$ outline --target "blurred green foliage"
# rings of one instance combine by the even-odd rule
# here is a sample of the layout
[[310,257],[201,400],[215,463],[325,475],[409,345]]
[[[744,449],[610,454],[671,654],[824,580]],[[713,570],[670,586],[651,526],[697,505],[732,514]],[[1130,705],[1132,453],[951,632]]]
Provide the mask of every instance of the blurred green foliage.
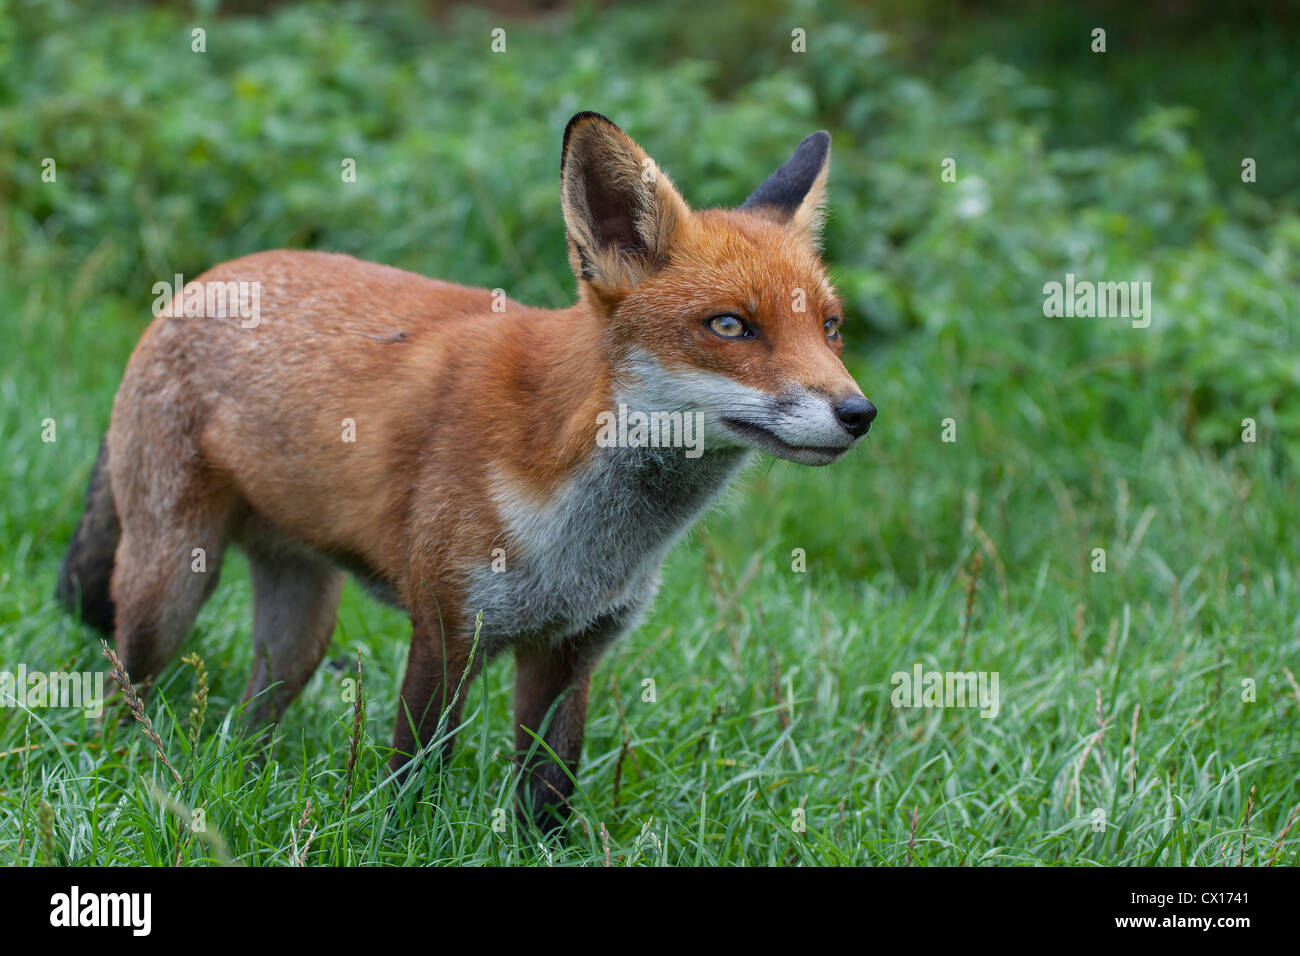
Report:
[[[571,299],[555,182],[559,134],[572,112],[593,107],[611,116],[658,157],[696,205],[735,204],[811,129],[830,126],[835,144],[828,254],[858,327],[848,335],[859,347],[919,328],[952,333],[959,358],[989,348],[1020,375],[1057,355],[1091,363],[1096,375],[1081,383],[1067,410],[1085,419],[1101,390],[1123,389],[1104,427],[1142,435],[1156,409],[1180,416],[1192,438],[1224,446],[1237,440],[1241,417],[1260,417],[1291,453],[1300,452],[1300,371],[1296,287],[1300,230],[1293,194],[1275,195],[1277,177],[1295,170],[1295,154],[1255,151],[1261,184],[1242,184],[1238,162],[1208,165],[1196,143],[1225,139],[1198,122],[1195,104],[1154,105],[1116,129],[1104,93],[1132,115],[1131,83],[1105,79],[1086,63],[1035,78],[965,42],[963,63],[936,77],[910,67],[906,50],[852,5],[668,6],[614,11],[586,6],[518,23],[484,11],[455,8],[432,19],[416,7],[280,5],[263,17],[214,15],[153,6],[88,14],[79,4],[8,2],[0,5],[0,130],[0,246],[14,282],[40,273],[72,276],[81,296],[120,296],[144,309],[153,282],[259,249],[287,246],[332,249],[472,284],[505,287],[524,300],[560,306]],[[1084,279],[1153,281],[1157,317],[1145,333],[1108,320],[1050,320],[1041,316],[1042,286],[1069,271]],[[1254,88],[1250,44],[1237,39],[1238,58],[1225,57],[1217,88],[1244,97]],[[1107,62],[1130,77],[1143,66],[1135,37],[1112,28]],[[1294,124],[1297,84],[1273,93]],[[490,30],[507,22],[507,52],[490,53]],[[207,52],[192,53],[190,30],[206,23]],[[808,53],[790,51],[794,26],[807,30]],[[57,184],[39,180],[44,156],[57,162]],[[940,182],[943,158],[957,160],[957,183]],[[357,160],[358,182],[340,181],[344,157]],[[958,63],[949,31],[941,33],[945,62]],[[1087,16],[1053,19],[1058,33]],[[1254,137],[1238,130],[1243,156]],[[1157,91],[1165,72],[1143,77]]]

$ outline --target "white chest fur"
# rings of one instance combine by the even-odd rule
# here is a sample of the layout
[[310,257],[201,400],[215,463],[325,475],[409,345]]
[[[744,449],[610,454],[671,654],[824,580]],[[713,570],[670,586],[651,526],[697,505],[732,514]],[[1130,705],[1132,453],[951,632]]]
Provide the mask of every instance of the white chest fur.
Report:
[[561,640],[577,634],[603,616],[614,615],[631,627],[655,594],[660,568],[667,552],[725,487],[750,456],[739,449],[718,450],[690,459],[681,448],[598,448],[579,474],[544,502],[528,498],[498,476],[492,493],[510,541],[512,558],[481,566],[471,573],[468,613],[483,612],[483,638],[490,653],[516,641]]

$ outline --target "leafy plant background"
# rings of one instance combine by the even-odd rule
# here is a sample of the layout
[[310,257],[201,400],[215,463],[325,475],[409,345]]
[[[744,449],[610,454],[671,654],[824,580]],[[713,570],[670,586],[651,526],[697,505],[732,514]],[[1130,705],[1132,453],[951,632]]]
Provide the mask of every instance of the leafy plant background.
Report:
[[[124,363],[149,314],[152,285],[261,248],[326,248],[560,307],[573,301],[558,201],[559,134],[576,110],[604,111],[649,150],[697,206],[736,204],[814,128],[834,135],[827,256],[847,304],[848,363],[882,414],[863,452],[825,472],[768,464],[673,556],[656,614],[602,669],[631,709],[644,671],[683,691],[621,726],[608,685],[597,685],[584,779],[594,807],[585,832],[606,819],[623,847],[643,847],[648,817],[690,834],[664,861],[1032,861],[1211,862],[1244,819],[1250,785],[1261,862],[1295,802],[1297,705],[1284,677],[1297,665],[1296,523],[1300,414],[1300,244],[1296,14],[1282,4],[1169,3],[1141,13],[1122,5],[764,3],[517,6],[494,10],[409,4],[123,5],[0,1],[0,476],[0,665],[101,667],[90,636],[60,614],[48,596]],[[1,853],[32,860],[33,784],[3,784],[42,767],[72,859],[132,859],[155,804],[119,758],[91,746],[69,763],[67,742],[97,738],[95,726],[58,715],[33,748],[0,755]],[[944,670],[965,664],[1002,672],[1008,708],[997,722],[889,708],[889,674],[919,660]],[[380,750],[391,723],[406,627],[349,588],[336,641],[341,655],[360,645],[378,661],[368,732]],[[249,662],[246,582],[231,570],[192,641],[214,672],[214,705],[234,706]],[[396,836],[375,818],[364,841],[339,820],[322,824],[321,862],[481,859],[496,837]],[[482,712],[494,736],[428,812],[473,828],[503,775],[508,674],[494,668]],[[1155,320],[1143,331],[1120,319],[1045,319],[1043,283],[1078,279],[1152,281]],[[294,775],[337,766],[352,717],[328,707],[336,676],[322,671],[285,727]],[[194,782],[191,802],[225,801],[219,820],[246,861],[278,860],[254,834],[303,810],[292,787],[274,809],[241,796],[247,780]],[[1138,725],[1172,781],[1144,794],[1119,738],[1137,704],[1151,723]],[[824,841],[765,838],[749,815],[758,801],[781,831],[800,799],[819,809]],[[1091,803],[1130,813],[1122,833],[1093,834],[1079,819],[1092,773]],[[710,781],[665,779],[679,748],[716,757]],[[716,803],[733,799],[749,831],[709,835]],[[34,731],[27,714],[0,709],[0,749]],[[1105,764],[1089,751],[1097,689],[1107,701]],[[972,555],[985,561],[967,634],[962,611]],[[140,811],[111,825],[89,809],[120,798]],[[158,700],[185,700],[190,676],[177,664]],[[1241,677],[1261,680],[1261,703],[1238,701]],[[1108,27],[1108,53],[1089,52],[1092,27]],[[1090,573],[1092,548],[1110,550],[1108,574]],[[789,572],[791,549],[806,549],[810,574]],[[610,807],[614,765],[630,797]],[[939,442],[941,420],[956,419],[958,443]],[[488,52],[496,26],[507,28],[507,53]],[[206,27],[207,53],[190,51],[192,27]],[[57,444],[39,442],[45,416],[58,422]],[[807,30],[808,53],[790,51],[792,28]],[[57,160],[57,183],[40,181],[42,158]],[[340,182],[343,158],[356,159],[358,182]],[[1258,422],[1258,443],[1241,442],[1243,418]],[[912,806],[922,807],[919,843],[907,831]],[[775,718],[783,701],[795,710],[795,732]],[[939,179],[944,158],[957,159],[957,183]],[[183,838],[179,828],[156,851],[167,860]],[[1240,181],[1246,156],[1258,162],[1258,182]],[[748,753],[762,786],[744,783]]]

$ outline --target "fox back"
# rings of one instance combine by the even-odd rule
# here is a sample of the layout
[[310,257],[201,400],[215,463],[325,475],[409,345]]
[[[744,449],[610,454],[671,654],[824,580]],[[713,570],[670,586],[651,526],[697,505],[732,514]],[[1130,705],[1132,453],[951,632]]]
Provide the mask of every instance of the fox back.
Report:
[[[329,646],[344,572],[412,616],[412,641],[394,738],[394,768],[404,771],[459,719],[460,687],[486,659],[509,648],[516,658],[517,744],[527,776],[521,808],[548,829],[563,821],[581,749],[589,679],[604,647],[634,626],[654,596],[661,565],[671,546],[757,451],[813,466],[835,462],[867,432],[876,413],[841,363],[841,308],[818,253],[830,137],[814,133],[738,210],[691,210],[661,170],[617,126],[596,113],[580,113],[565,130],[561,164],[562,206],[579,299],[567,310],[536,309],[493,294],[338,255],[275,250],[224,263],[200,277],[148,327],[129,362],[87,496],[86,511],[60,572],[59,594],[67,605],[114,639],[131,679],[146,684],[171,660],[216,582],[228,542],[245,550],[253,572],[255,661],[243,712],[254,725],[275,721],[315,671]],[[558,765],[528,731],[545,739]]]

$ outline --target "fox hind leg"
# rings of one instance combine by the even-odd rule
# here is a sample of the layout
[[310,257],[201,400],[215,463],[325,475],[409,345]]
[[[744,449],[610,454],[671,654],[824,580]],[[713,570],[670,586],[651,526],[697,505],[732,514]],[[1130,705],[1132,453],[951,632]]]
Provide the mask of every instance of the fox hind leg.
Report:
[[343,573],[322,559],[305,556],[249,552],[253,581],[255,665],[243,699],[252,703],[250,716],[254,724],[275,722],[313,676],[328,649],[335,626],[339,600],[343,584]]
[[117,651],[134,683],[150,682],[167,665],[191,629],[200,610],[217,585],[225,545],[228,504],[223,495],[204,492],[196,495],[192,487],[185,497],[193,506],[168,512],[155,508],[122,508],[122,534],[115,553],[111,590],[114,608]]

